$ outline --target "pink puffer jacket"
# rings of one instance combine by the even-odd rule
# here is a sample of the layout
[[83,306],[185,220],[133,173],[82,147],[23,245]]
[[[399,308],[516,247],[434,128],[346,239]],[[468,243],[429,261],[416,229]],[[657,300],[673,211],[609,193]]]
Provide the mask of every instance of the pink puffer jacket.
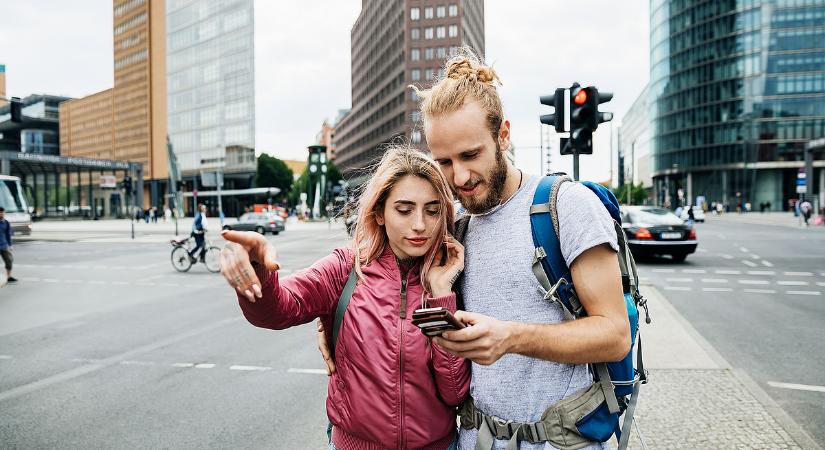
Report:
[[[422,307],[423,289],[419,275],[421,265],[417,263],[408,268],[400,266],[388,245],[379,259],[363,267],[364,280],[356,286],[339,334],[335,355],[336,369],[329,382],[327,405],[327,413],[334,426],[333,441],[338,449],[446,449],[454,439],[456,427],[456,408],[468,395],[470,380],[470,362],[446,352],[433,345],[411,321],[412,311]],[[277,272],[269,273],[260,265],[255,268],[262,283],[263,297],[254,303],[239,295],[239,303],[247,320],[257,327],[280,329],[307,323],[320,316],[329,337],[336,306],[353,264],[353,251],[348,248],[339,248],[304,271],[280,280]],[[427,307],[443,306],[454,312],[456,308],[455,294],[443,297],[427,299]]]

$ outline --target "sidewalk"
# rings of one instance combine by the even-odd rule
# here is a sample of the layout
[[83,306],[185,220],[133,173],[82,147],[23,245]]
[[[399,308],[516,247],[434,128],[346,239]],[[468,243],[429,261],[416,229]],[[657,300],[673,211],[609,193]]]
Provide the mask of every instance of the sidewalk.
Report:
[[[43,241],[84,242],[109,242],[164,243],[176,237],[176,229],[174,221],[150,223],[141,220],[134,223],[134,239],[132,239],[132,225],[129,219],[112,219],[108,220],[39,221],[34,223],[31,235],[15,235],[12,241],[19,242]],[[287,220],[285,233],[292,231],[315,230],[328,230],[330,226],[327,222],[301,222],[292,217]],[[177,237],[189,235],[194,218],[187,217],[179,220],[177,226]],[[218,219],[209,217],[210,228],[208,239],[218,239],[220,235],[220,227]],[[340,222],[332,222],[332,228],[339,228],[343,226]]]
[[[644,324],[644,312],[640,313],[640,330],[646,367],[649,373],[649,383],[642,386],[635,417],[648,449],[821,449],[816,442],[806,433],[744,372],[731,367],[652,285],[646,285],[643,292],[649,303],[652,324]],[[641,449],[637,432],[634,428],[630,448]],[[615,438],[610,445],[615,449]]]
[[[764,225],[788,227],[797,229],[804,228],[804,222],[801,217],[795,217],[792,212],[769,212],[763,213],[757,212],[743,213],[730,212],[717,216],[706,212],[706,220],[709,222],[717,222],[740,223]],[[816,216],[813,216],[810,221],[811,225],[807,229],[825,231],[825,226],[820,225],[816,226],[812,224]]]

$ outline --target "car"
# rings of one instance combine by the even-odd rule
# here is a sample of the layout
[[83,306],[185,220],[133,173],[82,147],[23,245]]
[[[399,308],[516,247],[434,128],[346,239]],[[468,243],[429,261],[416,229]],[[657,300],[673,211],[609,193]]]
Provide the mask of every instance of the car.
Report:
[[694,253],[698,245],[696,231],[692,224],[685,222],[668,209],[654,206],[622,206],[621,210],[622,218],[622,225],[632,253],[635,258],[664,255],[670,255],[674,262],[683,262],[688,255]]
[[[694,215],[694,221],[704,223],[705,221],[705,214],[703,209],[699,206],[693,206],[692,208]],[[688,207],[684,207],[681,212],[680,218],[685,221],[689,220]]]
[[277,214],[259,213],[246,213],[239,217],[237,221],[232,223],[228,222],[224,224],[223,229],[227,230],[248,231],[254,231],[263,235],[269,232],[276,235],[285,230],[284,219]]

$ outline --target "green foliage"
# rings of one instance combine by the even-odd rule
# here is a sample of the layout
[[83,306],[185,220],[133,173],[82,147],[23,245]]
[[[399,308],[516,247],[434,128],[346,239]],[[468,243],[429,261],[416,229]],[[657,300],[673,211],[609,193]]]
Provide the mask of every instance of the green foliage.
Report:
[[[294,189],[289,192],[288,200],[290,205],[294,206],[300,204],[300,192],[308,192],[309,168],[307,167],[294,184]],[[329,186],[334,186],[342,179],[342,175],[335,165],[331,161],[327,161],[327,167],[326,178]]]
[[289,193],[293,183],[293,172],[282,160],[262,153],[258,158],[257,163],[257,168],[254,182],[256,187],[276,187],[281,189],[282,196]]
[[[641,182],[638,185],[626,184],[612,190],[621,204],[629,204],[638,205],[645,204],[648,197],[647,191],[643,186]],[[628,186],[630,189],[630,203],[628,203]]]

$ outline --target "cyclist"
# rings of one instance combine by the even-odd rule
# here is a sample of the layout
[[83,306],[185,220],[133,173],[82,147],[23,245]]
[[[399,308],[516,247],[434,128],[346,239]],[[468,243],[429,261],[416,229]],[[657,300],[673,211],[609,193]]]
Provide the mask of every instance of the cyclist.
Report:
[[190,260],[193,264],[197,262],[196,254],[200,249],[200,260],[203,264],[205,261],[205,236],[208,226],[208,222],[206,212],[206,206],[203,204],[198,204],[198,212],[195,217],[192,228],[191,236],[195,238],[196,246],[189,252]]

